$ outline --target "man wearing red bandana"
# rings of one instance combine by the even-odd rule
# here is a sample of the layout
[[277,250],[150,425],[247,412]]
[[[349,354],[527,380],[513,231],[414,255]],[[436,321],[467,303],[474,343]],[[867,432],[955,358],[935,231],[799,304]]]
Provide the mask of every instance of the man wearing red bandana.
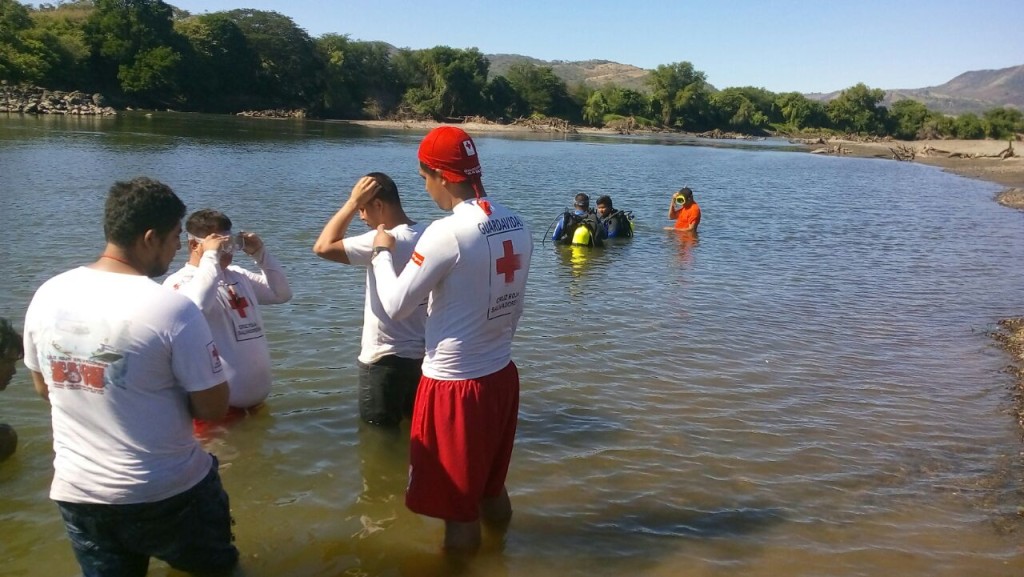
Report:
[[413,512],[445,520],[445,549],[468,552],[480,547],[482,523],[501,532],[511,519],[512,510],[505,483],[513,446],[519,406],[519,374],[511,358],[511,343],[522,312],[533,241],[522,217],[486,196],[475,141],[461,129],[445,125],[430,132],[420,144],[418,155],[427,193],[441,209],[453,213],[429,225],[419,239],[409,264],[396,276],[391,253],[395,239],[379,228],[372,265],[377,278],[377,293],[388,315],[396,319],[411,313],[429,296],[425,340],[426,349],[411,427],[410,476],[405,502]]

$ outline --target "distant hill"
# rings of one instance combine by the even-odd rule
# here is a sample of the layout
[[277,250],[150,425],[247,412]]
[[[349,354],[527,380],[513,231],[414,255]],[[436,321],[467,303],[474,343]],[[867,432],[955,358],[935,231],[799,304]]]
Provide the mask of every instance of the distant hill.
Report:
[[621,64],[605,60],[570,61],[545,61],[521,55],[509,54],[485,54],[490,62],[490,77],[506,75],[511,66],[516,63],[524,62],[539,66],[550,66],[555,75],[571,86],[581,83],[593,88],[597,88],[610,84],[643,92],[649,91],[644,81],[651,71],[630,65]]
[[[1013,67],[995,70],[968,71],[939,86],[911,89],[885,89],[886,97],[882,104],[888,106],[897,101],[909,98],[924,103],[930,110],[954,115],[969,112],[979,113],[994,108],[1006,106],[1024,110],[1024,64]],[[610,84],[650,93],[645,81],[653,71],[634,66],[605,60],[567,61],[546,61],[518,54],[486,54],[490,64],[490,76],[506,75],[510,67],[517,62],[524,62],[539,66],[547,66],[570,87],[580,82],[594,89]],[[841,91],[826,93],[806,93],[805,97],[826,102],[838,96]]]
[[[995,70],[983,70],[966,72],[939,86],[914,89],[886,89],[885,105],[904,99],[912,99],[921,102],[931,110],[954,115],[969,112],[979,113],[996,107],[1013,107],[1024,111],[1024,64],[1013,67]],[[841,91],[827,93],[811,93],[804,96],[821,101],[828,101],[838,96]]]

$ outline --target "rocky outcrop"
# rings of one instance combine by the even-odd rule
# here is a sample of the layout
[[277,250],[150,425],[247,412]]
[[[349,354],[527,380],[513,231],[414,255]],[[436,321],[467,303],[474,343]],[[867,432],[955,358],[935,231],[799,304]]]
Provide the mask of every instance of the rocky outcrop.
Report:
[[87,95],[78,91],[71,92],[53,91],[40,87],[25,85],[10,85],[0,82],[0,113],[43,114],[104,116],[117,115],[117,113],[112,107],[104,106],[104,97],[100,94]]

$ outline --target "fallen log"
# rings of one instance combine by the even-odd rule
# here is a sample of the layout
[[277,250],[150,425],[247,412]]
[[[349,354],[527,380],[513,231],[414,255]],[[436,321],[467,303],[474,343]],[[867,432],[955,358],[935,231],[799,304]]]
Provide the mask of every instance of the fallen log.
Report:
[[889,146],[889,149],[892,153],[893,159],[899,161],[910,161],[914,160],[916,153],[915,148],[904,144],[902,144],[895,148]]
[[1005,159],[1016,156],[1013,148],[1012,139],[1008,143],[1008,148],[1004,149],[997,154],[997,158],[998,157],[1005,160]]

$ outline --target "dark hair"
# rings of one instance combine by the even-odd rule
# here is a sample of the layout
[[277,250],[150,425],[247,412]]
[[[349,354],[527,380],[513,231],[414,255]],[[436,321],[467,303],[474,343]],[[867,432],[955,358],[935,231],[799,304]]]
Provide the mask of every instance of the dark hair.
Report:
[[11,356],[10,353],[15,353],[18,359],[23,358],[24,354],[23,343],[22,338],[7,319],[0,318],[0,355],[5,360]]
[[677,193],[677,194],[681,194],[686,196],[689,200],[693,198],[693,194],[692,190],[688,187],[682,187]]
[[422,161],[419,161],[420,168],[425,172],[429,172],[433,174],[439,174],[441,171],[430,166]]
[[596,200],[596,205],[605,205],[608,209],[612,209],[613,205],[611,197],[607,195],[602,195]]
[[230,231],[232,227],[232,221],[226,215],[219,211],[211,209],[201,209],[191,214],[186,222],[186,229],[188,233],[197,238],[204,238],[208,235],[225,231]]
[[397,205],[401,205],[397,186],[391,177],[384,173],[380,172],[371,172],[365,176],[373,178],[379,184],[380,188],[377,193],[373,196],[373,199],[379,199],[386,204]]
[[588,195],[584,193],[577,193],[574,198],[574,206],[578,206],[589,207],[589,201],[590,199]]
[[112,244],[125,248],[129,247],[148,230],[154,230],[162,236],[166,236],[185,216],[186,206],[167,185],[147,177],[138,177],[128,181],[118,181],[111,187],[105,204],[104,227],[105,239]]

